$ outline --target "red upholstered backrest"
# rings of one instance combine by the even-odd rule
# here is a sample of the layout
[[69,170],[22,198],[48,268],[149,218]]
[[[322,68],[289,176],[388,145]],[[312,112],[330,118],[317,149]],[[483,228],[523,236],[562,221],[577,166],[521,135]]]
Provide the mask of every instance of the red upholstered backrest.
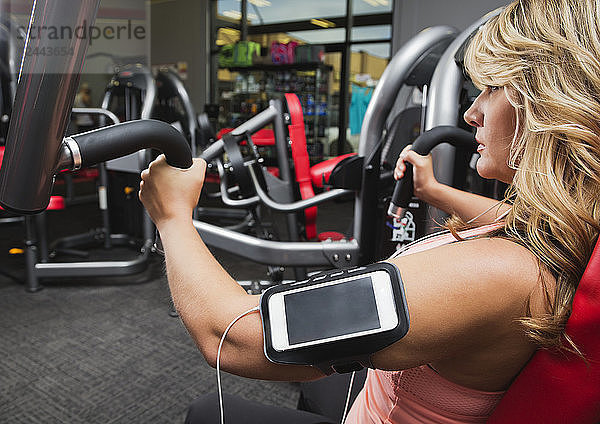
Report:
[[[292,154],[296,178],[299,185],[300,194],[302,199],[307,199],[315,196],[310,176],[310,163],[306,144],[305,127],[301,103],[296,94],[286,92],[285,96],[289,111],[291,124],[288,127],[290,137]],[[305,209],[305,230],[307,239],[311,240],[317,237],[316,224],[317,206]]]
[[596,246],[574,297],[572,313],[566,325],[566,332],[585,355],[586,361],[571,353],[560,353],[541,350],[536,353],[515,380],[488,421],[490,423],[506,423],[549,424],[553,423],[594,424],[600,423],[600,241]]
[[312,184],[316,187],[322,188],[325,185],[323,184],[328,182],[330,177],[333,170],[340,162],[349,157],[355,156],[358,153],[348,153],[316,164],[310,168],[310,173]]
[[[275,140],[274,131],[271,129],[261,129],[251,135],[252,141],[255,145],[260,146],[271,146],[275,145]],[[222,128],[217,134],[217,139],[221,139],[223,135],[232,132],[235,128]],[[246,141],[242,141],[242,145],[246,145]]]

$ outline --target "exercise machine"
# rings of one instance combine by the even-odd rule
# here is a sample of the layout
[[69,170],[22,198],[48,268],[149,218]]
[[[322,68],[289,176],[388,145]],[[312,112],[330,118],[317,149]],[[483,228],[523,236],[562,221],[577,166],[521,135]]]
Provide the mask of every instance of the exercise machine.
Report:
[[[25,254],[27,274],[26,289],[33,292],[41,288],[40,279],[54,277],[87,277],[129,275],[143,271],[147,266],[154,239],[154,230],[149,219],[145,228],[145,238],[136,258],[129,260],[66,262],[43,262],[40,258],[40,242],[36,232],[35,216],[48,207],[54,175],[63,168],[72,169],[103,162],[139,150],[139,146],[130,152],[123,152],[126,142],[122,146],[105,143],[105,149],[114,149],[114,154],[97,156],[93,161],[81,162],[73,141],[79,138],[76,134],[63,140],[79,79],[79,75],[87,45],[76,40],[59,40],[29,39],[30,47],[34,48],[45,43],[59,48],[64,47],[74,52],[72,60],[66,61],[59,56],[24,57],[14,104],[21,106],[12,112],[3,164],[0,170],[0,205],[18,215],[25,215],[27,234]],[[37,2],[33,13],[39,25],[76,27],[84,22],[93,23],[98,5],[98,0],[84,0],[75,7],[68,1]],[[117,130],[124,127],[108,127],[97,131]],[[187,141],[181,136],[188,150]],[[125,138],[121,131],[119,138]],[[37,123],[32,125],[22,123]]]
[[[268,197],[272,206],[277,206],[286,212],[296,212],[349,192],[355,195],[353,232],[350,239],[330,242],[281,242],[266,240],[258,240],[254,237],[233,232],[199,221],[193,222],[206,244],[220,247],[259,263],[270,263],[274,261],[285,266],[342,267],[372,262],[385,256],[381,249],[382,232],[372,230],[384,226],[385,212],[379,199],[383,197],[380,185],[382,140],[386,123],[397,93],[418,62],[441,43],[450,44],[457,32],[450,27],[434,27],[420,33],[402,47],[387,67],[375,91],[363,122],[358,154],[359,165],[353,164],[356,170],[358,187],[351,190],[342,187],[318,194],[310,199],[287,202],[276,201],[268,191],[262,201]],[[252,118],[233,131],[233,135],[240,136],[247,133],[252,134],[263,128],[273,111],[266,110]],[[203,151],[202,156],[209,160],[221,155],[224,150],[223,144],[221,139]],[[260,189],[256,197],[261,198]],[[261,184],[254,184],[257,189]]]

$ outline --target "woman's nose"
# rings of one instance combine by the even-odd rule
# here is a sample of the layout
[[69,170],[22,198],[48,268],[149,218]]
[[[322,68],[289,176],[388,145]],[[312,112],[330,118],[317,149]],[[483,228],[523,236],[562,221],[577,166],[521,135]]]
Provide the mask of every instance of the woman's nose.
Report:
[[479,106],[479,96],[464,114],[463,118],[466,122],[468,124],[476,128],[483,126],[483,114]]

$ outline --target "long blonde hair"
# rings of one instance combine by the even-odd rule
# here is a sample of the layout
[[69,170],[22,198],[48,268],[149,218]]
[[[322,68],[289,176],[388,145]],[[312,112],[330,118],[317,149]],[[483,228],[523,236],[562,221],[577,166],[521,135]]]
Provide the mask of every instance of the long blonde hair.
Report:
[[489,21],[476,33],[465,53],[465,68],[477,86],[502,86],[511,95],[507,96],[517,111],[517,134],[511,146],[508,164],[517,171],[507,193],[513,203],[505,222],[503,235],[527,247],[537,258],[541,267],[550,271],[556,278],[556,288],[552,292],[542,277],[541,282],[545,293],[547,312],[545,316],[533,318],[528,306],[527,316],[521,319],[529,336],[543,347],[563,346],[564,327],[571,311],[573,296],[590,257],[600,229],[600,0],[518,0],[508,5],[500,14]]

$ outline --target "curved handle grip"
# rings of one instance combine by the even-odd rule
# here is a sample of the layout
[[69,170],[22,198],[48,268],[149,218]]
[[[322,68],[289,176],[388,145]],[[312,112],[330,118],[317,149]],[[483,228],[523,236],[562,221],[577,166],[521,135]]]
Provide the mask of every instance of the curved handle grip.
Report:
[[186,169],[192,165],[192,156],[190,147],[186,139],[182,134],[169,124],[161,121],[153,120],[135,120],[71,136],[79,148],[81,156],[81,167],[85,167],[124,156],[146,148],[154,148],[164,153],[168,164],[174,167]]
[[[428,154],[434,147],[443,142],[449,143],[456,147],[470,148],[474,149],[476,145],[474,134],[470,132],[460,128],[452,126],[438,126],[420,135],[413,143],[411,150],[423,155]],[[406,170],[403,178],[397,181],[394,190],[388,211],[388,215],[398,218],[402,217],[413,195],[413,167],[410,163],[406,163]]]

